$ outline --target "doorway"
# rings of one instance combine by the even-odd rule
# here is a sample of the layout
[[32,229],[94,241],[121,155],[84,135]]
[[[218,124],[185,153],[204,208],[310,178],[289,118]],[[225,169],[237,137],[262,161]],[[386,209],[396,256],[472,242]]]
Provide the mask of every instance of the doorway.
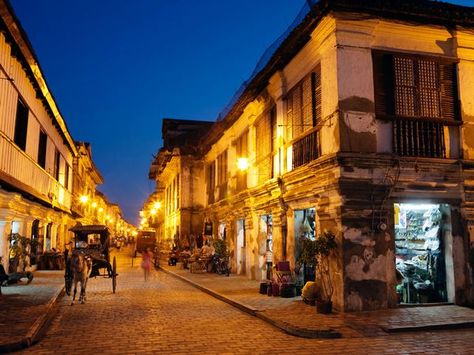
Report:
[[41,254],[42,250],[42,243],[40,243],[39,238],[39,222],[41,222],[37,219],[33,221],[31,229],[32,252],[31,255],[31,262],[32,266],[37,264],[37,260],[38,254]]
[[242,274],[243,276],[246,272],[246,252],[245,229],[245,219],[239,219],[236,223],[236,233],[237,231],[236,240],[237,274]]
[[[304,239],[315,240],[316,232],[316,212],[315,208],[306,208],[308,209],[294,210],[294,243],[294,262],[300,264],[300,260],[303,250],[303,243]],[[303,270],[303,278],[304,282],[315,280],[315,265],[302,264],[301,266]]]
[[445,204],[397,203],[394,206],[395,244],[397,279],[397,293],[400,303],[426,303],[449,302],[454,301],[454,279],[450,206]]

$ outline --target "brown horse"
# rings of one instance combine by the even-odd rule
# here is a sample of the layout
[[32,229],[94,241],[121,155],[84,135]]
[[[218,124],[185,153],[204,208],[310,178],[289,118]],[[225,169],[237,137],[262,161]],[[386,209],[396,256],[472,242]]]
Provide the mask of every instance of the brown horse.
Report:
[[71,306],[74,304],[77,288],[78,281],[81,285],[80,295],[78,300],[80,303],[84,303],[86,298],[86,290],[87,282],[91,273],[92,269],[92,260],[81,252],[74,252],[70,259],[70,268],[72,273],[74,289]]

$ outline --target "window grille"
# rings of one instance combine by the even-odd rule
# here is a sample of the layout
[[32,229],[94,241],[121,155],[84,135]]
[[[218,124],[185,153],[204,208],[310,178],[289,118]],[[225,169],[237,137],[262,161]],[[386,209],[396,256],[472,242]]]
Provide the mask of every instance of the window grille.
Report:
[[442,158],[446,157],[445,140],[445,127],[457,125],[460,120],[456,76],[456,64],[443,59],[412,55],[397,54],[374,51],[373,56],[374,64],[375,103],[377,118],[393,119],[393,151],[399,155],[404,156],[435,157]]

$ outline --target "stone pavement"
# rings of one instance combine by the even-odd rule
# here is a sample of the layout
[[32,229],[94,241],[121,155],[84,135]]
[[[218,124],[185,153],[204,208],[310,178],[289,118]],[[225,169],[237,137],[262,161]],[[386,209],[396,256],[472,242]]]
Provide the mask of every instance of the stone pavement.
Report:
[[[163,265],[162,270],[177,277],[218,298],[293,335],[308,338],[332,338],[361,339],[367,337],[386,336],[394,332],[418,331],[474,327],[474,310],[467,308],[451,305],[424,307],[410,307],[371,312],[322,315],[316,313],[315,307],[304,304],[299,297],[291,298],[270,297],[258,293],[259,283],[240,276],[232,275],[228,277],[215,274],[191,274],[189,271]],[[30,285],[20,284],[2,288],[0,299],[0,353],[16,350],[29,346],[39,339],[54,314],[55,306],[63,291],[63,271],[36,271],[34,280]],[[107,289],[111,287],[109,280],[105,280]],[[127,260],[127,267],[131,260]]]
[[2,288],[2,295],[0,295],[0,353],[16,350],[29,346],[37,340],[40,334],[50,317],[55,303],[63,291],[64,281],[64,271],[36,271],[32,282],[28,285],[24,282]]
[[173,275],[218,298],[272,324],[290,334],[308,338],[335,338],[342,337],[347,338],[381,336],[396,332],[436,330],[445,329],[474,328],[474,309],[452,305],[423,306],[415,307],[411,306],[378,311],[347,313],[336,313],[325,315],[316,313],[315,307],[306,304],[301,301],[301,297],[285,298],[263,295],[259,293],[259,282],[232,274],[228,277],[222,275],[203,273],[191,273],[187,270],[174,266],[169,266],[162,262],[161,266],[162,270]]

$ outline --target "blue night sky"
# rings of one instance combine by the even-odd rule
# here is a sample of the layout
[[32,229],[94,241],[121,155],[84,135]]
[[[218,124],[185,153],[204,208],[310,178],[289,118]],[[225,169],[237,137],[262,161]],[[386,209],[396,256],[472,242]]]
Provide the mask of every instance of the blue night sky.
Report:
[[[10,0],[35,50],[47,81],[74,139],[91,143],[94,160],[106,182],[98,188],[105,193],[111,202],[119,204],[128,222],[137,223],[139,210],[147,197],[154,189],[154,183],[148,180],[148,171],[153,156],[161,145],[161,119],[165,117],[176,118],[214,120],[238,88],[250,75],[263,51],[287,28],[303,5],[303,0],[91,0],[74,1],[54,0],[29,1],[25,0]],[[473,7],[473,0],[449,1]]]

